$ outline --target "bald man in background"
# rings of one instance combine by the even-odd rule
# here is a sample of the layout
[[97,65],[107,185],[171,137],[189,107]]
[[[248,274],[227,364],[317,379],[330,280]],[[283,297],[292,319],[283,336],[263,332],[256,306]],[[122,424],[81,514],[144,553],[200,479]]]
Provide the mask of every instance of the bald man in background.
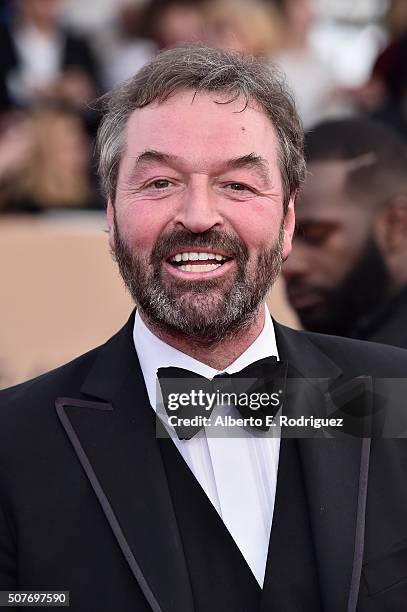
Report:
[[292,254],[283,267],[289,299],[307,330],[379,342],[407,348],[407,158],[405,145],[397,135],[387,127],[362,119],[343,119],[321,123],[306,135],[306,153],[308,164],[308,176],[297,203],[297,231]]

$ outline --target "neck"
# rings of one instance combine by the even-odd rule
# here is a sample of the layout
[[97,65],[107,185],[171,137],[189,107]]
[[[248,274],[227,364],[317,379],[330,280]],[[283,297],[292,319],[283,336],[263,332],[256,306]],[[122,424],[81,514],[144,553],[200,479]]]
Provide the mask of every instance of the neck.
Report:
[[150,331],[168,345],[217,370],[223,370],[236,360],[256,339],[260,334],[263,329],[265,320],[265,306],[262,304],[256,316],[248,326],[232,335],[228,336],[223,340],[215,345],[209,346],[197,340],[181,335],[164,331],[154,325],[149,321],[141,310],[138,310],[143,321]]

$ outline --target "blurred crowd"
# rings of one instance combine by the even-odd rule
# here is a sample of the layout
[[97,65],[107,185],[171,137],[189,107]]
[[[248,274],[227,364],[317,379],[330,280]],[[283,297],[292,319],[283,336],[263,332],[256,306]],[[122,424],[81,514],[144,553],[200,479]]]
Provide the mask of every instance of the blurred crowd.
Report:
[[[94,171],[93,141],[99,121],[94,102],[103,92],[130,76],[160,49],[193,41],[252,54],[266,62],[274,62],[284,71],[293,91],[305,127],[309,128],[328,117],[362,113],[392,125],[403,137],[407,137],[406,65],[407,45],[407,2],[403,0],[383,1],[383,11],[370,23],[364,24],[363,37],[368,30],[371,40],[369,58],[359,58],[368,77],[351,87],[335,68],[341,49],[327,58],[315,42],[321,19],[321,0],[101,0],[84,3],[73,0],[0,0],[0,212],[35,211],[56,208],[104,208]],[[355,56],[349,64],[349,74],[358,60]]]

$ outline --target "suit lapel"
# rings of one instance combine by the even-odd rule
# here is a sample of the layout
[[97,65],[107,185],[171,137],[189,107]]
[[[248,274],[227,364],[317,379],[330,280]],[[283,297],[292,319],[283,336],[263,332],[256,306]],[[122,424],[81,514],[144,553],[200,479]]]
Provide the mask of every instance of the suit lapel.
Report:
[[[319,576],[322,602],[325,609],[331,612],[353,612],[356,607],[357,593],[359,589],[363,544],[365,509],[367,489],[367,474],[369,462],[369,440],[348,437],[340,439],[299,439],[298,444],[304,477]],[[301,334],[275,323],[277,344],[280,357],[289,361],[289,377],[322,378],[338,379],[342,374],[341,370],[317,347],[310,340],[306,334]]]
[[190,584],[180,537],[157,442],[154,413],[150,405],[132,339],[133,316],[126,326],[99,351],[93,366],[81,387],[82,398],[58,398],[56,405],[58,415],[97,497],[108,522],[133,573],[154,612],[190,612],[194,609]]

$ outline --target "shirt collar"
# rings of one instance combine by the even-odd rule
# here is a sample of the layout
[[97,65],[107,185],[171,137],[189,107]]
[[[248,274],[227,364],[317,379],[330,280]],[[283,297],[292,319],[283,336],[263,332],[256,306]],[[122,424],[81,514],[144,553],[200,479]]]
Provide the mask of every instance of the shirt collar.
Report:
[[163,341],[150,331],[143,321],[138,311],[136,312],[133,333],[134,344],[139,360],[151,406],[156,409],[156,373],[158,368],[171,366],[183,368],[210,379],[220,372],[234,373],[239,371],[254,362],[269,356],[278,356],[274,325],[266,304],[265,309],[265,321],[263,329],[254,342],[231,364],[224,370],[217,370],[176,349]]

